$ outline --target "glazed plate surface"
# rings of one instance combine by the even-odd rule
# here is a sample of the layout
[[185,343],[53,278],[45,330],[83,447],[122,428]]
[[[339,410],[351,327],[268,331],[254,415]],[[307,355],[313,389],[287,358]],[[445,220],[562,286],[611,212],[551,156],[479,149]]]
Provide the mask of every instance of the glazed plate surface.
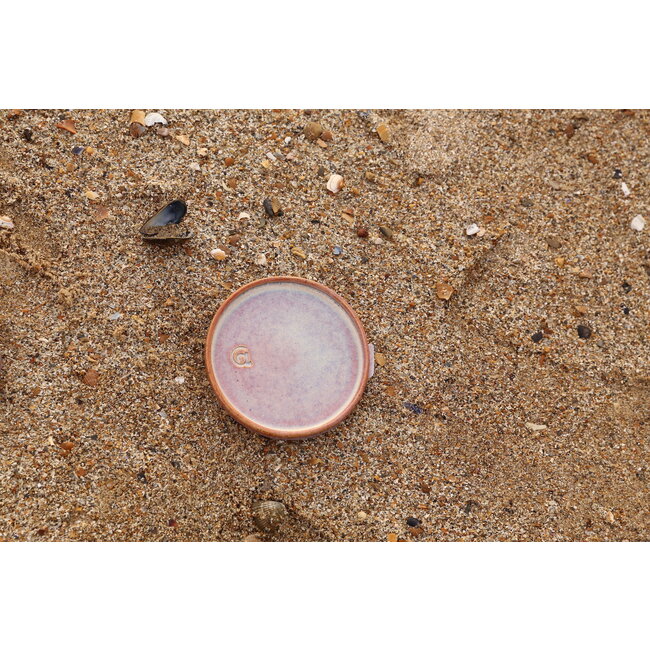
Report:
[[241,288],[224,302],[212,321],[206,345],[206,363],[211,382],[220,401],[233,417],[249,428],[268,436],[282,438],[299,438],[317,434],[336,425],[350,413],[360,398],[368,377],[369,355],[366,337],[360,322],[348,304],[328,288],[302,278],[280,277],[256,281]]

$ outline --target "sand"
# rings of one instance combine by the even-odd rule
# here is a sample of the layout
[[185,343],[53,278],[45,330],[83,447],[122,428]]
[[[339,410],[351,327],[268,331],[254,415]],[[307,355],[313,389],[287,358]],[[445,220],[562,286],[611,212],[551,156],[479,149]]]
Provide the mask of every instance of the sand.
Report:
[[[650,519],[650,224],[640,233],[629,227],[635,215],[650,217],[650,113],[646,111],[160,111],[169,122],[167,138],[148,128],[140,139],[129,135],[129,111],[28,111],[18,114],[0,110],[0,216],[13,220],[14,229],[0,228],[0,538],[9,541],[239,541],[256,532],[251,511],[260,498],[283,501],[289,513],[277,533],[257,536],[270,541],[648,540]],[[335,430],[306,441],[278,443],[248,432],[223,412],[212,391],[203,364],[204,337],[217,306],[238,286],[267,275],[297,275],[326,284],[350,302],[385,363],[378,366],[356,411]],[[137,231],[144,220],[173,198],[187,201],[190,241],[162,246],[143,242]],[[302,130],[312,120],[333,133],[331,141],[309,142]],[[264,218],[263,199],[278,198],[285,215]],[[344,189],[333,195],[325,189],[331,173],[343,175]],[[216,246],[227,247],[230,256],[219,262],[209,255]],[[76,135],[56,127],[63,119],[73,119]],[[445,283],[454,289],[449,301],[437,297]],[[388,143],[376,133],[380,125],[388,126]],[[482,231],[469,237],[465,228],[475,223]],[[577,335],[580,324],[591,330],[589,339]],[[357,237],[359,226],[370,230],[370,238]],[[380,225],[393,230],[392,240],[381,234]]]

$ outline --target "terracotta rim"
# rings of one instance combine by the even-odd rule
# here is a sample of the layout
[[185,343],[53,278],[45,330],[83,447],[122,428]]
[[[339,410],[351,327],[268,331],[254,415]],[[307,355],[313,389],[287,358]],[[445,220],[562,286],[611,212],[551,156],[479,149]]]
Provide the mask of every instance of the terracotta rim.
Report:
[[[209,380],[221,404],[233,418],[250,430],[271,438],[286,439],[299,439],[313,436],[336,426],[352,412],[359,402],[367,384],[369,372],[370,355],[366,335],[360,320],[350,305],[334,291],[323,285],[314,281],[294,276],[274,276],[256,280],[244,285],[231,294],[219,307],[211,322],[206,339],[204,357]],[[227,399],[223,393],[216,379],[211,357],[212,340],[215,329],[221,315],[234,299],[243,293],[255,287],[274,282],[286,282],[306,285],[321,291],[330,297],[341,306],[352,319],[359,334],[362,342],[363,368],[360,384],[352,399],[344,410],[335,417],[318,426],[295,430],[290,432],[285,430],[266,427],[258,424],[238,411]]]

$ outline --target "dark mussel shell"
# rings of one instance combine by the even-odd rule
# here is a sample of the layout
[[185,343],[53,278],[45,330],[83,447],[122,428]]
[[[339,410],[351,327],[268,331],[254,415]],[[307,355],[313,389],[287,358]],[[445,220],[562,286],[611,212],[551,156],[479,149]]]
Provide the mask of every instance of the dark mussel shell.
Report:
[[191,238],[191,233],[184,228],[179,226],[180,223],[186,215],[187,209],[186,203],[180,200],[175,200],[168,204],[155,215],[146,221],[140,229],[140,233],[146,240],[176,240]]

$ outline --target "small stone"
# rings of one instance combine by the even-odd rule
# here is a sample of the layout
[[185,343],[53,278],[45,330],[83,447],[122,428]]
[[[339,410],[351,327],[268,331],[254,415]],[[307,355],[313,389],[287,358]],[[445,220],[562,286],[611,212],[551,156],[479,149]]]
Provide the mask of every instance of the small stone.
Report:
[[543,332],[539,331],[538,331],[531,336],[532,341],[535,343],[539,343],[543,338]]
[[394,533],[389,533],[387,537],[387,541],[390,542],[397,542],[398,540],[398,536]]
[[275,198],[268,198],[263,201],[263,206],[267,215],[270,217],[283,216],[283,211],[280,202]]
[[315,122],[309,122],[304,128],[304,134],[307,139],[311,141],[315,141],[320,137],[323,132],[323,127],[319,123]]
[[60,444],[60,447],[64,450],[69,452],[70,451],[75,447],[74,442],[70,441],[65,441]]
[[343,253],[343,249],[339,246],[335,246],[333,249],[333,253],[335,256],[339,256]]
[[85,147],[81,146],[75,146],[72,150],[73,155],[79,155],[83,153],[85,149]]
[[291,248],[291,253],[295,256],[300,258],[304,260],[307,256],[304,250],[300,247],[295,247]]
[[120,319],[122,317],[122,313],[118,312],[115,312],[109,316],[108,319],[108,320],[113,321]]
[[155,126],[153,125],[160,124],[164,126],[167,125],[167,121],[161,114],[153,112],[155,113],[148,113],[144,118],[144,125],[148,127]]
[[187,146],[190,144],[190,140],[188,136],[183,134],[175,135],[175,139],[183,144]]
[[144,111],[140,110],[132,110],[130,117],[130,124],[136,123],[145,126],[145,115]]
[[625,280],[621,286],[625,293],[629,293],[633,287],[626,281]]
[[221,261],[227,258],[227,253],[223,250],[219,248],[215,248],[210,251],[210,255],[216,260]]
[[387,143],[391,140],[391,133],[389,128],[386,124],[382,124],[377,127],[377,133],[382,142]]
[[325,132],[324,130],[320,136],[320,139],[325,142],[329,142],[333,141],[333,134],[331,131],[327,130]]
[[260,253],[256,255],[255,260],[255,264],[259,266],[266,266],[267,264],[267,259],[265,254],[264,253]]
[[14,227],[14,222],[8,217],[4,216],[0,216],[0,228],[7,229],[13,229]]
[[592,334],[592,331],[590,327],[586,325],[578,325],[577,328],[578,336],[582,339],[589,339]]
[[562,241],[559,237],[555,236],[551,236],[546,239],[547,244],[551,249],[555,250],[559,249],[562,245]]
[[146,131],[146,127],[136,122],[131,123],[129,128],[129,132],[132,137],[137,138],[141,137]]
[[418,527],[421,525],[421,521],[418,519],[414,517],[408,517],[406,520],[406,524],[410,527]]
[[385,226],[380,226],[379,230],[384,237],[389,240],[392,240],[393,236],[393,231],[389,228]]
[[27,128],[26,127],[23,131],[22,135],[23,139],[27,142],[32,142],[33,138],[33,133],[31,129]]
[[95,201],[99,199],[99,194],[93,191],[89,190],[84,193],[85,197],[89,199],[91,201]]
[[357,236],[361,238],[368,238],[369,235],[369,231],[365,228],[361,227],[357,229]]
[[364,511],[359,511],[357,514],[357,519],[361,520],[362,521],[366,519],[367,519],[368,514]]
[[209,152],[207,148],[198,148],[197,151],[197,155],[200,157],[207,157]]
[[476,224],[474,223],[466,227],[466,234],[467,236],[471,236],[475,235],[480,231],[480,227]]
[[645,218],[641,215],[637,215],[632,219],[630,223],[630,227],[634,230],[640,232],[645,228],[646,222]]
[[246,536],[243,540],[243,542],[263,542],[257,534],[251,534]]
[[450,299],[455,290],[452,286],[446,283],[440,282],[436,284],[436,294],[439,299],[447,301]]
[[625,197],[629,197],[631,193],[626,183],[624,182],[621,183],[621,188],[623,193]]
[[155,131],[158,136],[163,137],[169,137],[170,133],[169,129],[165,127],[160,127],[155,130]]
[[224,161],[225,166],[228,167],[232,166],[235,162],[234,158],[230,157],[227,157]]
[[381,367],[385,366],[386,362],[386,358],[384,354],[382,353],[376,352],[375,355],[375,362]]
[[614,169],[613,179],[621,179],[622,177],[622,170],[618,169]]
[[520,204],[524,207],[532,207],[533,205],[533,201],[529,198],[523,198],[520,200]]
[[189,168],[193,170],[194,171],[201,171],[201,168],[200,164],[194,161],[189,164]]
[[94,369],[89,369],[84,375],[82,379],[83,383],[91,387],[97,386],[99,379],[99,373]]
[[422,415],[425,411],[423,408],[416,404],[408,402],[404,402],[403,405],[408,409],[414,413],[418,415]]
[[378,178],[376,174],[370,171],[366,171],[365,173],[365,177],[367,181],[372,182],[377,182]]
[[175,383],[181,385],[185,383],[185,378],[181,376],[178,376],[174,378]]
[[60,129],[65,130],[73,134],[77,133],[73,120],[68,119],[56,124],[56,127]]
[[228,237],[227,240],[228,245],[231,246],[238,247],[242,236],[241,234],[233,234]]
[[547,429],[547,425],[531,423],[526,421],[525,426],[529,431],[533,432],[537,432],[542,431]]

